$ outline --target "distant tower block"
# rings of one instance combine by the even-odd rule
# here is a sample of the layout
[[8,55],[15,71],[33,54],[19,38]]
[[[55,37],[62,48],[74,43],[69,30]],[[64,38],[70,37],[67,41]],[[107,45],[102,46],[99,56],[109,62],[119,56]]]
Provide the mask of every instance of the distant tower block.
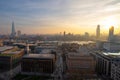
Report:
[[64,30],[64,36],[66,36],[66,32]]
[[96,33],[96,37],[99,38],[100,38],[100,25],[97,25]]
[[17,32],[17,36],[20,37],[21,35],[21,31],[19,29]]
[[114,26],[111,26],[109,29],[109,35],[108,39],[110,42],[113,41],[114,33]]
[[14,24],[14,22],[12,22],[12,28],[11,37],[14,38],[15,38],[16,34]]

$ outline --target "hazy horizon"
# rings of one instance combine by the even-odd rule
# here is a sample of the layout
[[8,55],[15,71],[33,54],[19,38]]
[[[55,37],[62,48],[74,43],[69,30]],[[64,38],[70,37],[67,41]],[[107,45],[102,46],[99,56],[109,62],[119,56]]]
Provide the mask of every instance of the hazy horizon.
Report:
[[1,0],[0,3],[0,34],[9,34],[11,33],[12,21],[14,21],[16,31],[19,30],[26,34],[57,34],[61,32],[63,33],[65,31],[68,33],[80,34],[84,34],[84,32],[87,32],[91,34],[95,34],[97,25],[100,24],[101,26],[101,33],[103,33],[107,34],[110,26],[115,26],[115,33],[120,33],[120,23],[119,25],[120,17],[120,1],[118,0]]

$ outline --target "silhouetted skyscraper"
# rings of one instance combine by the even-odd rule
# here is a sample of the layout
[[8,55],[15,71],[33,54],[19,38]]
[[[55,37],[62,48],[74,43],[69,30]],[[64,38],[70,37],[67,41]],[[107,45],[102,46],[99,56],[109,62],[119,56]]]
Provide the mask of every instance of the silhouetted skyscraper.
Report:
[[64,36],[66,36],[66,32],[64,30]]
[[14,24],[14,22],[12,22],[12,27],[11,38],[14,38],[16,35]]
[[96,33],[96,37],[99,38],[100,38],[100,25],[97,25]]
[[111,26],[109,29],[109,35],[108,40],[111,42],[113,40],[114,34],[114,26]]

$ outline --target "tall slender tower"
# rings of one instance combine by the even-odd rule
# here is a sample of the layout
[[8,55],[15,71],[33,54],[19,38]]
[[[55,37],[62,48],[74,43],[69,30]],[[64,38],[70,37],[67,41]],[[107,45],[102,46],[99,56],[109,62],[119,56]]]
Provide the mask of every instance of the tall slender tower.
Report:
[[100,38],[100,25],[97,25],[96,34],[96,38]]
[[64,36],[66,36],[66,32],[64,30]]
[[13,39],[16,35],[14,24],[14,22],[12,22],[12,29],[11,36]]
[[109,35],[108,39],[110,42],[113,41],[114,33],[114,26],[111,26],[109,29]]

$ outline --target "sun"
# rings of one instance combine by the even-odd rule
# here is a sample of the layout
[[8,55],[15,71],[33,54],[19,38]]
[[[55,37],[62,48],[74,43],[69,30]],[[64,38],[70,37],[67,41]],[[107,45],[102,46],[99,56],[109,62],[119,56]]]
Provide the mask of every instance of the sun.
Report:
[[118,21],[116,17],[112,16],[105,18],[102,22],[101,24],[103,25],[105,29],[109,29],[111,26],[115,26],[113,27],[118,28]]

